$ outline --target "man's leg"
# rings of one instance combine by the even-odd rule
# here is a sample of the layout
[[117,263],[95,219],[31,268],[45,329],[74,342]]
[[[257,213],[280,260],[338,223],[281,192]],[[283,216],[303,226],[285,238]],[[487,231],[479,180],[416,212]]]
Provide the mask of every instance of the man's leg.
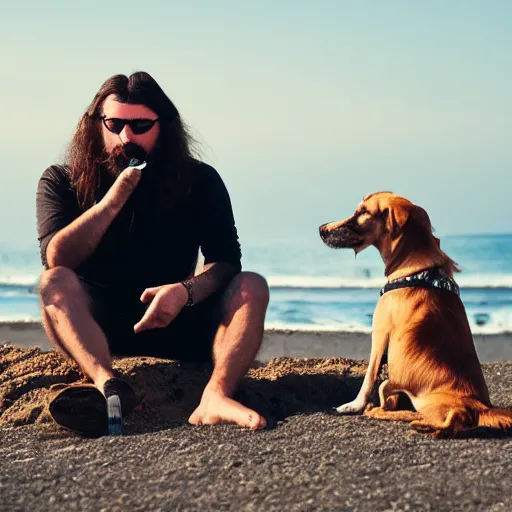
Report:
[[266,280],[257,274],[249,272],[242,272],[235,277],[228,286],[223,298],[223,317],[213,343],[213,355],[214,369],[209,382],[204,390],[200,404],[188,420],[193,424],[213,424],[229,422],[253,429],[265,428],[266,420],[256,412],[231,399],[239,382],[251,366],[262,342],[264,327],[264,320],[269,298],[269,292]]
[[47,335],[59,352],[72,358],[93,381],[98,388],[103,392],[103,386],[106,381],[114,376],[111,365],[111,358],[107,340],[102,330],[93,317],[90,310],[89,300],[77,276],[72,270],[62,267],[57,267],[43,272],[40,283],[40,291],[42,310],[42,319]]

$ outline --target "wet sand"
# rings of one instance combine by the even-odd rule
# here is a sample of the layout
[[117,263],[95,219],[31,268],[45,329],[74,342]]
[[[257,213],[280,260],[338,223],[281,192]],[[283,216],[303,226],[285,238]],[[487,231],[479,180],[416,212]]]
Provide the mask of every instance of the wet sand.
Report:
[[[371,339],[370,334],[360,333],[338,332],[267,330],[265,334],[263,344],[257,357],[258,361],[267,361],[275,357],[344,357],[354,359],[367,359],[370,353]],[[25,348],[39,347],[43,350],[51,350],[51,346],[40,323],[36,322],[30,323],[9,322],[0,324],[0,343],[5,342]],[[506,361],[512,361],[512,333],[491,335],[474,335],[474,341],[481,362]]]

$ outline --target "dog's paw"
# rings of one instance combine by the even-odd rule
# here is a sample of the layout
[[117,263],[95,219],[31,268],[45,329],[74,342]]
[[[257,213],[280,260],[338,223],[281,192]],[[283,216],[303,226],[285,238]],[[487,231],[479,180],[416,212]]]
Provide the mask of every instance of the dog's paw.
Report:
[[354,401],[347,403],[340,406],[335,409],[338,414],[354,414],[361,413],[365,409],[366,403],[358,401]]

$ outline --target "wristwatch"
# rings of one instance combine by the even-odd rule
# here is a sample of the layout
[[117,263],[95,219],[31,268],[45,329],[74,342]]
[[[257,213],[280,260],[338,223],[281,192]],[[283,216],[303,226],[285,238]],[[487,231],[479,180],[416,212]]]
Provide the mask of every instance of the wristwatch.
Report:
[[191,282],[192,281],[184,281],[180,283],[185,287],[186,291],[187,289],[188,298],[187,303],[186,301],[185,307],[190,307],[194,305],[193,292],[193,286]]

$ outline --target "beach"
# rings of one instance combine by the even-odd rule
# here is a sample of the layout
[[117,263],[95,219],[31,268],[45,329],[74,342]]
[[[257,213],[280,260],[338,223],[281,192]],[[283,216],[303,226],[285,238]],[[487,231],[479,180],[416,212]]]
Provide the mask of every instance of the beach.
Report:
[[[310,357],[342,357],[354,359],[368,359],[371,345],[371,335],[367,333],[339,331],[322,331],[266,330],[262,346],[257,356],[258,360],[264,362],[276,357],[297,357],[301,358]],[[45,334],[40,322],[0,322],[0,342],[7,342],[17,346],[28,348],[33,347],[39,347],[43,350],[51,350],[51,345]],[[481,362],[512,361],[512,332],[501,334],[477,334],[473,336],[478,355]]]
[[[0,511],[512,511],[512,222],[508,206],[511,201],[510,70],[512,2],[9,2],[2,10],[3,167],[0,179]],[[112,358],[112,374],[131,386],[135,396],[119,391],[121,407],[108,388],[124,388],[111,381],[104,396],[72,359],[78,359],[103,392],[111,362],[100,330],[119,353],[198,355],[197,344],[218,325],[215,357],[220,364],[206,393],[214,365],[140,356]],[[414,425],[376,419],[412,416],[370,410],[379,403],[378,388],[386,380],[407,392],[398,400],[399,410],[409,403],[408,393],[425,420]],[[111,426],[121,427],[123,436],[80,437],[54,421],[106,432],[109,412],[122,410],[123,424],[110,413]],[[265,418],[266,424],[259,432],[233,425],[197,426],[188,423],[236,417],[239,424]],[[132,337],[133,329],[139,331],[172,320],[171,332],[187,333],[185,341],[148,332]],[[381,367],[368,370],[373,328],[390,349],[375,347]],[[367,376],[374,389],[368,403],[339,408],[355,400]],[[254,411],[249,413],[214,394],[228,388],[230,397]],[[472,334],[475,350],[457,342],[457,333]],[[403,337],[417,330],[416,346],[405,346]],[[120,38],[114,27],[130,27],[131,37]],[[56,347],[49,342],[40,321],[53,323],[48,329]],[[499,425],[458,431],[465,424]],[[461,400],[449,393],[451,385],[465,395]],[[360,410],[362,414],[338,415],[337,410]],[[390,339],[379,328],[389,326]]]
[[[417,510],[511,510],[512,502],[510,498],[512,439],[486,439],[433,440],[421,435],[412,435],[405,424],[378,421],[362,416],[332,416],[329,409],[353,398],[362,383],[369,351],[369,335],[354,333],[267,331],[258,361],[240,386],[237,398],[266,416],[270,427],[258,433],[227,425],[192,427],[186,421],[198,400],[211,369],[206,365],[185,364],[149,358],[116,359],[115,368],[142,393],[144,407],[128,418],[124,436],[84,439],[53,426],[45,410],[50,384],[85,380],[75,367],[50,351],[39,324],[8,323],[0,327],[0,342],[10,342],[0,347],[0,395],[2,410],[0,417],[0,450],[3,462],[0,468],[0,510],[55,510],[65,508],[80,510]],[[484,362],[483,367],[494,405],[512,407],[512,363],[507,361],[511,341],[509,335],[474,341],[488,348],[478,351],[500,362]]]

